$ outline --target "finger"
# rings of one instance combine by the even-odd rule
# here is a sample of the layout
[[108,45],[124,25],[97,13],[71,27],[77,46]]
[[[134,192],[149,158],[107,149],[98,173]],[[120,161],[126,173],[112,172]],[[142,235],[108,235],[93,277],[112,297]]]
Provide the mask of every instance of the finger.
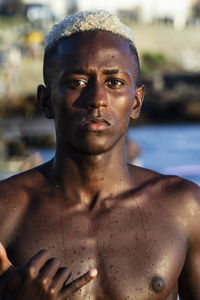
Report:
[[52,281],[52,279],[55,275],[57,271],[60,264],[60,261],[58,259],[54,258],[53,258],[49,260],[48,260],[42,268],[41,268],[37,278],[38,282],[40,283],[45,290],[47,290]]
[[40,270],[49,259],[50,257],[49,252],[45,250],[42,250],[37,253],[24,265],[23,269],[27,275],[31,278],[35,278],[38,274]]
[[12,265],[12,266],[8,268],[6,272],[1,276],[1,282],[3,283],[5,291],[9,291],[9,292],[13,290],[22,282],[22,278],[19,271],[19,268],[17,268]]
[[60,268],[57,272],[49,288],[50,294],[54,295],[58,293],[61,288],[63,287],[64,283],[68,281],[71,275],[71,271],[67,268]]
[[6,251],[3,245],[2,244],[1,242],[0,244],[0,275],[2,275],[12,264],[8,258],[7,255]]
[[70,284],[64,287],[61,291],[61,293],[59,297],[57,298],[60,300],[65,299],[63,298],[71,295],[77,291],[82,287],[88,283],[97,276],[98,273],[96,269],[94,268],[93,268],[86,273],[80,277],[71,282]]

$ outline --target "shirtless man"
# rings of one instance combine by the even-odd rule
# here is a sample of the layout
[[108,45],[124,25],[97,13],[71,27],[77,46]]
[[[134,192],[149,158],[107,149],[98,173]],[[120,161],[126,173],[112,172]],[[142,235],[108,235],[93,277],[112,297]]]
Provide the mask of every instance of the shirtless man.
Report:
[[104,300],[139,300],[154,299],[176,300],[179,291],[181,299],[200,300],[200,223],[199,188],[193,183],[174,176],[165,176],[149,170],[127,164],[125,157],[125,136],[130,118],[135,119],[139,116],[145,88],[139,82],[139,66],[137,54],[131,31],[113,16],[106,12],[99,11],[78,14],[67,19],[54,28],[46,39],[44,66],[44,85],[38,86],[38,99],[42,110],[47,118],[54,118],[57,141],[55,158],[45,164],[1,182],[0,225],[0,238],[7,251],[8,259],[4,247],[0,248],[1,289],[2,299],[33,300],[65,299]]

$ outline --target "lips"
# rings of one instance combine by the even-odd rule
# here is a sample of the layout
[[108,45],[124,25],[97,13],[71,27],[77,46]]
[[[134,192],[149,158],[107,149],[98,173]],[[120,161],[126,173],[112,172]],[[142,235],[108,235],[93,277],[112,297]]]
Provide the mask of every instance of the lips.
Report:
[[104,130],[110,126],[111,124],[106,118],[102,117],[96,117],[92,116],[85,119],[81,122],[81,126],[82,126],[89,131],[100,131]]

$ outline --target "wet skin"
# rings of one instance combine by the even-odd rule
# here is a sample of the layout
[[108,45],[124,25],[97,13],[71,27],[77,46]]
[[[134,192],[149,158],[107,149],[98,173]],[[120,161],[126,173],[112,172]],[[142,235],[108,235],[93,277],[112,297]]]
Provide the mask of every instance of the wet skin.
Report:
[[[56,281],[52,277],[52,269],[56,272],[60,266],[67,266],[72,272],[71,280],[78,278],[94,266],[98,271],[98,278],[87,277],[86,282],[92,280],[67,299],[111,300],[132,299],[160,299],[175,300],[178,292],[178,284],[183,299],[200,299],[200,241],[199,188],[194,184],[177,177],[163,175],[138,167],[127,165],[124,152],[125,134],[130,118],[138,118],[143,98],[143,87],[136,87],[135,62],[127,41],[108,33],[98,32],[74,36],[60,43],[55,56],[57,66],[52,86],[39,86],[38,95],[41,108],[47,117],[54,117],[57,137],[56,155],[53,160],[37,168],[11,178],[1,183],[1,196],[0,239],[7,248],[8,257],[15,266],[24,266],[22,271],[27,270],[27,261],[42,248],[49,252],[43,254],[45,258],[40,264],[37,278],[32,278],[26,287],[20,282],[12,289],[26,291],[26,296],[17,299],[30,300],[35,287],[33,283],[44,275],[52,278],[47,288]],[[66,299],[59,294],[52,298],[44,290],[45,297],[38,295],[37,299]],[[52,262],[49,257],[55,257],[60,260],[60,264],[54,262],[54,267],[50,266]],[[65,271],[65,279],[69,277],[69,272]],[[41,253],[36,255],[37,264]]]

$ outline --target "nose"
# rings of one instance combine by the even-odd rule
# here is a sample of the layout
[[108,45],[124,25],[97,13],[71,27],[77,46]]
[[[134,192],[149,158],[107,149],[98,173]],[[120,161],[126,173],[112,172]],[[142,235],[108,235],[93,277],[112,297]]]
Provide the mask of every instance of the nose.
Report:
[[107,107],[107,97],[106,93],[105,88],[102,83],[97,83],[91,88],[91,92],[88,98],[88,107],[90,108],[94,108]]

